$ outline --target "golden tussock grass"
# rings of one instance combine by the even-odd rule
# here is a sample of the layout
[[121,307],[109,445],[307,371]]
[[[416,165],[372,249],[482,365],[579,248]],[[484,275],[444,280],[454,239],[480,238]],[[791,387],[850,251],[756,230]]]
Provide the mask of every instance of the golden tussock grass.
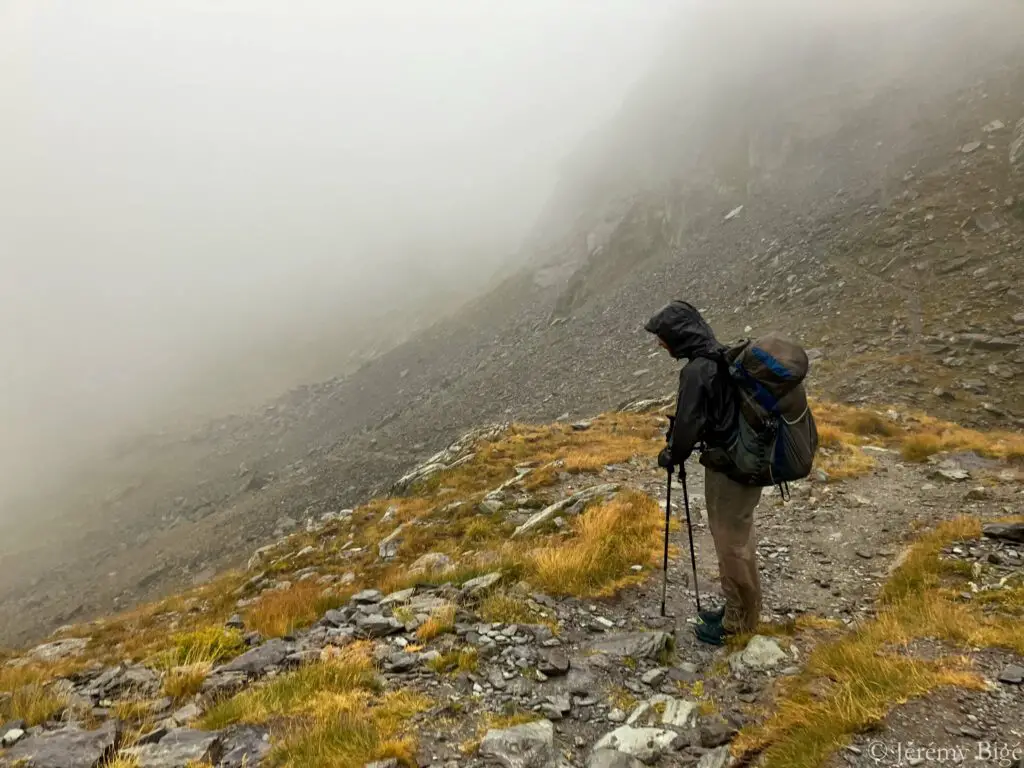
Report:
[[534,550],[530,555],[528,581],[539,588],[552,594],[569,594],[579,596],[607,595],[636,578],[630,569],[634,565],[652,565],[658,561],[663,530],[663,517],[657,502],[645,494],[627,490],[608,503],[592,507],[573,520],[571,537]]
[[900,451],[907,461],[923,461],[936,453],[952,451],[971,451],[990,458],[1016,460],[1024,458],[1024,434],[1005,431],[981,431],[971,429],[918,412],[887,409],[883,412],[833,403],[813,402],[812,407],[819,425],[819,438],[823,446],[856,445],[868,440]]
[[164,678],[162,687],[164,694],[178,703],[198,693],[212,669],[212,665],[209,661],[176,667],[167,671]]
[[485,598],[477,608],[477,613],[483,621],[491,623],[514,624],[529,624],[542,623],[542,620],[524,599],[510,595],[504,592],[493,592]]
[[0,703],[0,719],[5,721],[19,719],[24,720],[29,727],[41,724],[56,717],[67,708],[68,699],[64,695],[57,693],[44,683],[35,682],[23,685],[10,692],[10,699]]
[[[978,538],[981,526],[976,519],[964,518],[943,523],[912,547],[883,589],[878,617],[851,633],[837,635],[834,631],[810,653],[804,672],[782,684],[772,712],[764,722],[743,730],[733,745],[733,754],[746,760],[760,753],[760,765],[814,768],[824,764],[834,752],[849,742],[851,735],[875,727],[894,707],[944,686],[983,689],[985,685],[965,654],[975,647],[1000,647],[1024,653],[1024,637],[1020,621],[1011,615],[994,615],[982,605],[955,602],[955,593],[965,585],[965,578],[939,558],[943,548],[953,541]],[[923,638],[940,640],[953,648],[954,652],[936,659],[918,659],[906,651],[912,641]],[[1011,589],[1005,598],[1010,607],[1016,598]]]
[[246,613],[246,626],[259,632],[266,637],[279,637],[289,634],[314,622],[328,610],[345,604],[351,593],[330,591],[312,581],[297,582],[286,589],[265,592],[254,605],[250,606]]
[[371,762],[392,758],[407,766],[415,766],[416,740],[406,729],[406,722],[415,715],[426,710],[432,704],[427,697],[408,691],[396,691],[371,700],[363,691],[318,699],[316,709],[309,718],[290,721],[269,755],[268,765],[283,768],[304,768],[314,766],[325,768],[361,768]]
[[449,604],[436,609],[427,621],[422,624],[416,631],[416,636],[418,640],[425,643],[441,635],[452,632],[454,628],[456,609],[454,605]]
[[202,728],[216,730],[235,723],[262,724],[273,718],[308,713],[315,710],[320,698],[355,693],[368,695],[379,687],[368,644],[358,643],[343,649],[330,660],[301,667],[297,670],[279,676],[264,684],[253,687],[217,704],[205,713],[199,722]]
[[478,666],[478,655],[475,648],[469,647],[461,649],[453,650],[442,654],[428,662],[427,666],[438,674],[461,672],[471,673],[476,671]]

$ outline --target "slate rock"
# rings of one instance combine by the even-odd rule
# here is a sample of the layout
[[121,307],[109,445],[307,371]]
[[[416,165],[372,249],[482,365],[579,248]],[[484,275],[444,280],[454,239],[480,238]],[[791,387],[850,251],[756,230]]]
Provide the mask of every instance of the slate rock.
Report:
[[213,698],[224,698],[239,692],[245,687],[249,676],[244,672],[229,672],[217,671],[205,679],[201,686],[201,692]]
[[999,675],[999,681],[1006,684],[1017,685],[1024,683],[1024,667],[1014,664],[1010,664]]
[[599,749],[593,751],[589,757],[586,764],[586,768],[643,768],[643,763],[630,755],[613,749]]
[[107,722],[98,730],[88,731],[72,725],[55,731],[45,732],[21,740],[2,756],[0,765],[30,768],[92,768],[113,755],[120,741],[121,735],[114,722]]
[[356,593],[351,599],[353,603],[367,605],[380,603],[383,598],[382,594],[379,590],[371,589],[367,589]]
[[534,722],[505,729],[492,729],[486,733],[479,748],[480,756],[497,760],[507,768],[542,768],[554,757],[554,726],[548,719]]
[[180,725],[184,725],[191,721],[196,719],[202,715],[202,709],[194,702],[189,702],[174,712],[171,716],[171,720]]
[[709,749],[716,748],[729,743],[736,736],[737,732],[736,728],[726,721],[720,720],[715,720],[702,724],[700,731],[701,746]]
[[347,625],[351,619],[351,611],[336,609],[329,609],[322,617],[320,623],[330,627],[341,627]]
[[993,523],[984,525],[983,532],[986,537],[1001,540],[1012,541],[1018,543],[1024,543],[1024,523]]
[[789,658],[774,639],[756,634],[743,650],[729,657],[730,668],[735,672],[740,672],[747,670],[766,671],[774,668]]
[[549,677],[553,677],[565,675],[569,672],[570,666],[570,660],[564,651],[557,649],[548,649],[541,652],[537,668],[540,672]]
[[225,627],[240,630],[244,629],[244,620],[241,615],[236,613],[231,616],[225,623]]
[[400,674],[411,671],[418,665],[419,661],[418,657],[412,653],[399,652],[391,655],[387,661],[387,670],[391,672]]
[[360,633],[369,638],[377,638],[384,637],[401,632],[404,628],[401,622],[393,617],[386,617],[380,614],[374,614],[367,616],[362,616],[357,619],[356,625]]
[[494,572],[466,581],[462,586],[462,592],[467,595],[474,596],[481,594],[498,584],[503,576],[502,571]]
[[725,768],[731,764],[732,760],[731,754],[729,746],[721,746],[703,755],[697,764],[697,768]]
[[394,758],[388,758],[390,759],[380,760],[365,764],[364,768],[398,768],[399,764],[398,760]]
[[258,676],[266,668],[279,666],[292,650],[286,642],[278,638],[273,638],[245,653],[217,669],[217,673],[232,672],[243,672],[251,676]]
[[222,756],[216,768],[254,768],[259,765],[271,749],[269,733],[267,729],[256,726],[237,726],[225,730],[222,735]]
[[446,554],[435,552],[427,553],[418,558],[410,567],[409,571],[410,575],[431,574],[442,572],[451,568],[452,563],[450,558]]
[[45,662],[55,661],[80,655],[88,645],[91,638],[68,638],[36,646],[28,652],[27,656],[36,661]]
[[123,751],[127,756],[136,758],[139,768],[187,768],[192,764],[205,762],[216,763],[220,760],[222,753],[222,740],[220,733],[183,728],[171,731],[158,742],[129,748]]
[[595,643],[590,646],[590,651],[618,658],[649,659],[655,659],[661,654],[672,647],[673,641],[671,634],[659,632],[643,632],[611,636]]
[[594,747],[595,751],[606,749],[616,750],[646,763],[653,763],[666,751],[670,748],[677,735],[674,731],[656,728],[637,728],[628,725],[620,727],[601,738]]

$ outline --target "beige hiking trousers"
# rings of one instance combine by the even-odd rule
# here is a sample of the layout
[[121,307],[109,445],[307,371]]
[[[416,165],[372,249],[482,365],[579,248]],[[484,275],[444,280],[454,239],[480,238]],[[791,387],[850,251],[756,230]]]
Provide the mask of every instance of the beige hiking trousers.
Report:
[[724,474],[705,467],[705,493],[709,525],[717,552],[722,589],[726,602],[723,626],[731,632],[745,632],[754,630],[759,622],[762,597],[758,572],[756,544],[753,525],[754,511],[760,499],[762,489],[737,483]]

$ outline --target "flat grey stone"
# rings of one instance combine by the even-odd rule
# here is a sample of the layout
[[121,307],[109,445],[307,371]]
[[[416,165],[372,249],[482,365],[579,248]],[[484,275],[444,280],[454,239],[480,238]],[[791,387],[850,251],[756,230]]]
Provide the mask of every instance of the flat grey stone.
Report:
[[357,593],[350,599],[357,604],[375,604],[381,602],[383,595],[379,590],[371,589],[367,589]]
[[480,594],[490,589],[499,583],[502,577],[502,572],[494,572],[466,581],[462,586],[463,593],[471,596]]
[[1024,523],[992,523],[984,525],[983,529],[983,533],[986,537],[995,539],[1012,541],[1018,543],[1024,543]]
[[263,759],[269,752],[271,748],[268,729],[256,726],[237,726],[225,730],[222,735],[222,750],[223,754],[216,768],[255,768],[260,765]]
[[479,750],[480,756],[494,758],[507,768],[543,768],[554,756],[554,725],[546,719],[535,722],[500,730],[489,730],[483,738]]
[[1021,685],[1024,681],[1024,667],[1014,664],[1010,664],[999,675],[999,681],[1006,684]]
[[121,737],[114,722],[106,722],[99,730],[89,731],[72,726],[22,739],[3,755],[0,765],[30,768],[93,768],[114,754]]
[[368,616],[362,616],[357,619],[356,625],[360,633],[367,637],[372,638],[384,637],[401,632],[404,628],[403,624],[393,617],[386,617],[380,614],[375,614]]
[[184,728],[171,731],[158,742],[139,746],[123,750],[124,754],[137,760],[139,768],[188,768],[190,764],[205,762],[217,763],[222,755],[221,734]]
[[35,660],[43,662],[55,661],[80,655],[88,645],[91,638],[68,638],[36,646],[28,652],[27,656]]
[[251,676],[257,676],[266,668],[279,666],[291,651],[287,643],[278,638],[273,638],[220,667],[216,671],[220,673],[227,672],[244,672]]
[[590,645],[590,651],[618,658],[655,659],[663,652],[670,648],[672,643],[672,637],[668,633],[657,631],[614,635]]

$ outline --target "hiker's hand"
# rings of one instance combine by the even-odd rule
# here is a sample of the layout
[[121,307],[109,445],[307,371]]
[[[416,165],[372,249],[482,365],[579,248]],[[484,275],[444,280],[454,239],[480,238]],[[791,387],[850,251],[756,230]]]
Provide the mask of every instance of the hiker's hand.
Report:
[[672,457],[671,448],[667,446],[658,454],[658,466],[664,469],[670,469],[674,467],[675,463]]

